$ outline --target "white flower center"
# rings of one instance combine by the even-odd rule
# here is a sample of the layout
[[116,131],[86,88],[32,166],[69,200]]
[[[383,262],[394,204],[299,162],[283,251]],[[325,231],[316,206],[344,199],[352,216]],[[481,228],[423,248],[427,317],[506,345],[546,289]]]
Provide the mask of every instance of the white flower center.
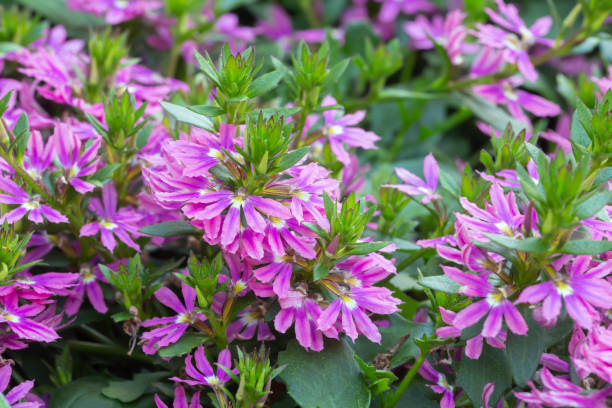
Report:
[[109,230],[113,230],[113,229],[117,228],[117,225],[111,221],[109,220],[103,220],[99,223],[102,228]]

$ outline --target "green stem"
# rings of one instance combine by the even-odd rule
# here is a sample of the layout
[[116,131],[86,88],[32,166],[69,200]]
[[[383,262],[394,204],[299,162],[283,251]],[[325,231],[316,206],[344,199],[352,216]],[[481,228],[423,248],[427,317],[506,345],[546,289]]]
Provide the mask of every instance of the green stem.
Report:
[[395,392],[394,392],[384,405],[387,408],[393,408],[398,402],[403,394],[407,389],[411,383],[419,369],[425,361],[426,357],[426,353],[421,353],[419,358],[403,378]]
[[130,355],[128,354],[128,350],[121,347],[85,341],[69,340],[65,342],[72,350],[96,354],[120,356],[120,357],[152,364],[156,364],[156,360],[152,357],[141,354],[136,352]]

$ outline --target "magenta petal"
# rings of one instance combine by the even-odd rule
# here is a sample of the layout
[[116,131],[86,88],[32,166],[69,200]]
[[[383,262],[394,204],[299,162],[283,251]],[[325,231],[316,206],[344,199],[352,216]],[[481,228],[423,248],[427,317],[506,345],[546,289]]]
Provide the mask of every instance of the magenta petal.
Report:
[[338,318],[339,313],[341,308],[342,301],[340,299],[336,299],[322,312],[317,321],[320,330],[325,331],[334,326]]
[[283,309],[277,313],[274,322],[274,326],[276,330],[284,334],[292,324],[294,320],[295,312],[295,308],[289,308],[287,309]]
[[491,308],[490,312],[483,326],[482,335],[485,337],[496,337],[500,331],[502,326],[503,318],[503,305],[498,305]]
[[458,313],[453,321],[453,325],[459,329],[464,329],[473,325],[479,321],[484,315],[486,315],[490,308],[490,306],[486,300],[482,300],[470,305],[462,310]]
[[224,220],[222,228],[221,239],[221,243],[223,246],[227,246],[231,244],[234,240],[239,231],[240,225],[240,208],[235,206],[231,206]]
[[90,302],[96,311],[103,314],[107,312],[108,308],[105,303],[102,291],[100,285],[95,281],[87,284],[86,287],[87,294]]
[[523,317],[516,308],[510,301],[506,301],[503,306],[504,310],[504,317],[507,325],[510,330],[516,334],[523,335],[527,334],[528,327]]

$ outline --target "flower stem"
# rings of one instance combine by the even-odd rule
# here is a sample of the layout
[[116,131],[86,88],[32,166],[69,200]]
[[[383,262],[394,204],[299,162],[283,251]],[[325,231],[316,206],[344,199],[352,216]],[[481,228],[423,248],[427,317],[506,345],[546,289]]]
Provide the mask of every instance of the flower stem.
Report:
[[405,392],[411,383],[419,369],[424,362],[427,354],[422,352],[419,358],[406,374],[400,383],[396,390],[387,401],[384,405],[385,408],[391,408],[395,406],[399,401],[404,392]]

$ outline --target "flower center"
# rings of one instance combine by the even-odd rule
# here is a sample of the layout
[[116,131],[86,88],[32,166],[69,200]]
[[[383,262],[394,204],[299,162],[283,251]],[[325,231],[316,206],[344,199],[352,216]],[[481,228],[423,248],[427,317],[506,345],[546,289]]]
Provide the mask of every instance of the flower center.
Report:
[[273,226],[277,229],[279,229],[284,228],[286,224],[284,220],[274,217],[270,216],[272,217],[269,217],[271,221]]
[[329,136],[331,136],[338,135],[343,133],[343,128],[342,126],[334,125],[336,126],[331,126],[326,128],[324,133]]
[[11,322],[18,322],[20,321],[20,317],[16,315],[12,314],[5,310],[1,312],[0,313],[0,317],[6,321]]
[[223,159],[223,155],[219,150],[211,148],[207,154],[210,157],[215,158],[219,160],[221,160]]
[[86,283],[90,283],[96,280],[95,276],[92,271],[92,269],[88,266],[86,267],[82,267],[80,271],[80,275],[83,282]]
[[504,293],[499,290],[494,291],[496,292],[490,293],[488,294],[486,298],[487,302],[492,306],[496,306],[500,304],[505,298]]
[[573,288],[566,281],[562,280],[556,280],[555,282],[555,286],[558,293],[564,297],[573,293]]
[[305,201],[309,201],[310,197],[310,193],[302,191],[296,191],[294,194],[296,197],[300,199]]
[[99,223],[101,227],[108,230],[112,230],[118,227],[117,226],[117,225],[110,220],[108,219],[104,219]]
[[507,223],[503,221],[499,222],[494,225],[502,232],[511,237],[515,236],[514,235],[513,231]]

